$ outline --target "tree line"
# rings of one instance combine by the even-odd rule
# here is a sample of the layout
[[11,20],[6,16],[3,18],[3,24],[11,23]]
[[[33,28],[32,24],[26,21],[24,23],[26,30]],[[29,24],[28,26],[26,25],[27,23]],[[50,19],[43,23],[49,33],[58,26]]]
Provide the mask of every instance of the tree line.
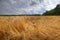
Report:
[[56,6],[57,7],[49,11],[44,12],[42,15],[38,14],[34,14],[33,16],[44,16],[49,15],[47,16],[52,15],[60,15],[60,4],[59,4]]
[[49,10],[51,11],[46,11],[46,12],[42,14],[42,15],[46,16],[44,15],[60,15],[60,4],[58,4],[55,9]]

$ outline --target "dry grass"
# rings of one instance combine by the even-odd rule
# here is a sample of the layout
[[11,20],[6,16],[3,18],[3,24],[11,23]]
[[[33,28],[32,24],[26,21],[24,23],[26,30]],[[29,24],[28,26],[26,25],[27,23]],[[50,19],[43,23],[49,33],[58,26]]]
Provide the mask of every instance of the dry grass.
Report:
[[60,40],[60,16],[0,16],[0,40]]

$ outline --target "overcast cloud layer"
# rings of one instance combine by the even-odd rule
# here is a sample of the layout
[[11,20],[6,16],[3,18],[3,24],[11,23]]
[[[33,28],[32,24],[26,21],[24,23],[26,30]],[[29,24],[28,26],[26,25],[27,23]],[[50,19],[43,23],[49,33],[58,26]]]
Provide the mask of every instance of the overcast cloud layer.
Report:
[[47,10],[50,10],[56,7],[57,4],[60,4],[60,0],[0,0],[0,15],[11,15],[16,14],[14,15],[25,14],[41,14]]

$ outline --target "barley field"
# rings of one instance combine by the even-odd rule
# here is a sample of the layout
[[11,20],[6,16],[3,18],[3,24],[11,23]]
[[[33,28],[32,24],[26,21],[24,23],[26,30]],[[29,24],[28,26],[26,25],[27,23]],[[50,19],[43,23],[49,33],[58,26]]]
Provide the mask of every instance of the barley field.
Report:
[[60,40],[60,16],[0,16],[0,40]]

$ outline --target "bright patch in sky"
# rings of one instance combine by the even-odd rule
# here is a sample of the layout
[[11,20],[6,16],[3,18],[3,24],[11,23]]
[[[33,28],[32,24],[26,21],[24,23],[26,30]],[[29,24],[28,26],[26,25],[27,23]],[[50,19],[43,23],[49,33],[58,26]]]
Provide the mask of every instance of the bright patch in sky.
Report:
[[60,4],[60,0],[0,0],[0,15],[13,15],[26,14],[41,14],[47,10],[50,10],[55,8],[57,4]]

